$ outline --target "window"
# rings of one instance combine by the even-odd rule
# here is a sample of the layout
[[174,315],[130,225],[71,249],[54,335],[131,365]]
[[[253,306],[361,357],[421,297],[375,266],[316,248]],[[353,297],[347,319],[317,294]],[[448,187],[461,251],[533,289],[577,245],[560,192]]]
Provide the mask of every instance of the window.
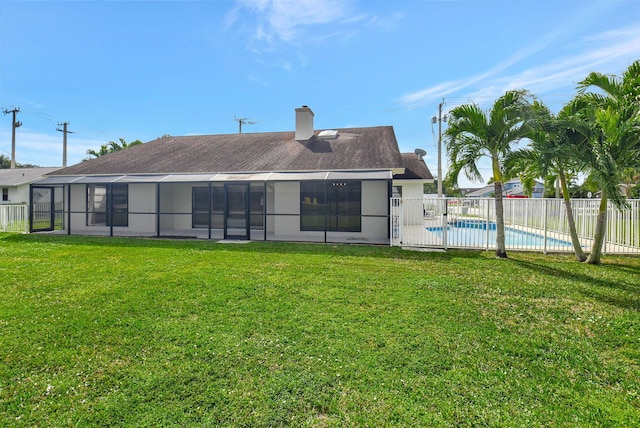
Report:
[[192,227],[195,228],[209,227],[209,187],[194,187],[192,190]]
[[192,228],[209,228],[209,213],[211,213],[211,228],[223,229],[224,215],[224,188],[222,183],[215,183],[210,187],[192,187]]
[[128,227],[128,184],[120,184],[98,185],[91,184],[87,186],[87,225],[92,226],[113,226]]
[[9,189],[7,188],[2,188],[2,201],[6,202],[9,201]]
[[[111,184],[111,198],[110,202],[112,225],[115,226],[128,227],[128,184]],[[108,222],[107,226],[111,226],[110,222]]]
[[361,181],[331,181],[329,182],[301,182],[301,231],[324,231],[361,232]]
[[301,215],[300,222],[302,231],[325,231],[325,214],[327,211],[327,205],[325,201],[326,195],[324,182],[300,182],[301,198]]
[[264,226],[264,210],[265,206],[264,185],[261,183],[251,183],[250,188],[250,200],[249,204],[251,220],[250,221],[251,229],[256,230],[263,230]]

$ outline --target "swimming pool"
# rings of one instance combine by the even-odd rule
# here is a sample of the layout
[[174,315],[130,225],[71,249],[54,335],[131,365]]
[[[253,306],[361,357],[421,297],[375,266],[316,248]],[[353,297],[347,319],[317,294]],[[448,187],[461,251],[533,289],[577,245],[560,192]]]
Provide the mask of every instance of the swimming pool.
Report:
[[[476,248],[495,247],[496,243],[496,223],[483,220],[468,219],[470,220],[458,220],[448,225],[446,229],[447,245],[451,247],[469,247]],[[554,247],[560,249],[566,249],[572,246],[571,242],[561,240],[553,238],[547,237],[545,247],[545,237],[538,234],[524,231],[509,227],[505,227],[505,247],[510,248],[533,249],[553,249]],[[444,227],[428,227],[427,230],[442,239],[444,234]]]

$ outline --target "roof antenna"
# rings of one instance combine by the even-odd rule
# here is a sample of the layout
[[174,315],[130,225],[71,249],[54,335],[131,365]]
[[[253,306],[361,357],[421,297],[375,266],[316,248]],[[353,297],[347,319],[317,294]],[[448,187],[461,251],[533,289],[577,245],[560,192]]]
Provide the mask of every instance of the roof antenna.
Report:
[[252,125],[256,123],[256,122],[251,121],[251,119],[249,118],[239,118],[234,115],[234,120],[238,122],[239,128],[239,129],[238,133],[241,134],[242,132],[242,128],[243,124],[250,125]]

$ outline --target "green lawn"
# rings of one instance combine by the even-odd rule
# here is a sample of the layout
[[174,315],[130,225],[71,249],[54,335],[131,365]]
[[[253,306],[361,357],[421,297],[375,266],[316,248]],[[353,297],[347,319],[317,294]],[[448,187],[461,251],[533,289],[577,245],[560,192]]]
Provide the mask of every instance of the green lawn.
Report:
[[275,243],[221,244],[210,242],[0,234],[0,426],[254,426],[633,426],[640,420],[640,258],[606,257],[601,267],[574,263],[573,256],[511,253],[508,260],[496,260],[491,252],[421,253],[385,247],[315,245]]

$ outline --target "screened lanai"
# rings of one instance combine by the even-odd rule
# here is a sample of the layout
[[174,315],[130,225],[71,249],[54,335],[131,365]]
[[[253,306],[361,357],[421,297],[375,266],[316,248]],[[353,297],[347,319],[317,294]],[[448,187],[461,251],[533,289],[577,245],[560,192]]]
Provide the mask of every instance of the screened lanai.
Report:
[[[50,176],[32,185],[32,192],[50,192],[58,202],[50,207],[31,205],[32,231],[54,231],[58,233],[90,235],[194,238],[198,239],[279,240],[291,241],[389,243],[389,212],[388,201],[391,194],[392,173],[388,170],[360,171],[259,172],[253,173],[168,174],[129,174],[65,176]],[[51,222],[34,222],[35,218],[53,218]]]

